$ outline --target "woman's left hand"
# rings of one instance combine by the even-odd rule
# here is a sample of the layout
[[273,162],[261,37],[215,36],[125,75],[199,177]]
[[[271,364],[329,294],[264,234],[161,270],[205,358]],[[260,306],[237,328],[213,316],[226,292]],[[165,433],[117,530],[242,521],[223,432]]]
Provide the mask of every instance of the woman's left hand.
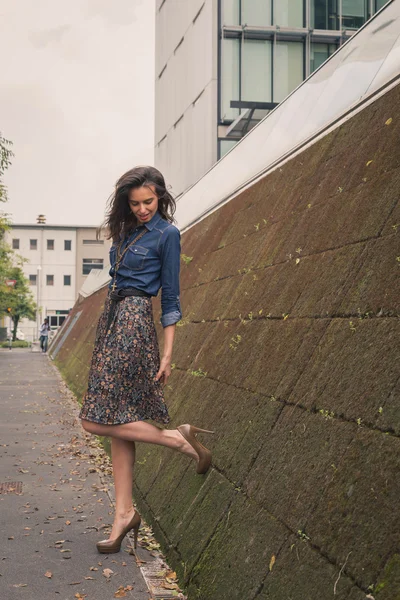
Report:
[[165,386],[171,373],[171,360],[165,358],[161,358],[160,368],[155,378],[156,381],[160,380],[161,384]]

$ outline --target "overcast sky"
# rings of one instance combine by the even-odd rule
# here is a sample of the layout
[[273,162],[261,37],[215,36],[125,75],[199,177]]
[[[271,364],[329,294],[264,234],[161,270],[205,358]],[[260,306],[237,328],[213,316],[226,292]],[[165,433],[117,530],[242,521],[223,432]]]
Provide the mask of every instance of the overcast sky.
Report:
[[0,130],[5,137],[13,141],[15,157],[5,179],[9,194],[9,202],[3,208],[10,213],[15,223],[34,223],[39,212],[46,215],[48,224],[98,225],[103,219],[106,201],[118,176],[136,164],[151,164],[153,160],[154,112],[154,28],[155,0],[0,0]]

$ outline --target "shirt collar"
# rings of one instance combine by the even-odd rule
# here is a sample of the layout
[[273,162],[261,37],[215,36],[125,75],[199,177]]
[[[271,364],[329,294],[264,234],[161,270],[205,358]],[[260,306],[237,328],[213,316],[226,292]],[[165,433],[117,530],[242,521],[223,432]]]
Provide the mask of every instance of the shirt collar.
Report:
[[149,222],[144,224],[145,227],[150,231],[152,231],[157,224],[162,218],[161,214],[157,211],[154,215],[150,220]]

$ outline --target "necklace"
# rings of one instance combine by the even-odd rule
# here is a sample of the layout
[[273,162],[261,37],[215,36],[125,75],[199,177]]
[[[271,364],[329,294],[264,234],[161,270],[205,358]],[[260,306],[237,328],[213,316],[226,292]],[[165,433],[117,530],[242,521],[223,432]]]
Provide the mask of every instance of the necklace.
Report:
[[114,269],[113,282],[111,289],[115,291],[117,285],[116,281],[117,273],[123,258],[128,249],[134,245],[138,240],[142,238],[147,231],[147,229],[145,229],[129,243],[121,253],[121,251],[124,240],[121,240],[117,248],[116,253],[116,261]]

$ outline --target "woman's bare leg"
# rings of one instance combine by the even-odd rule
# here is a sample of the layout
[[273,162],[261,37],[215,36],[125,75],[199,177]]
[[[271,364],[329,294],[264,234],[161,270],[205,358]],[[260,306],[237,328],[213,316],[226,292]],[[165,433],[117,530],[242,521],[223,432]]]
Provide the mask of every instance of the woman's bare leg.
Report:
[[155,444],[171,448],[183,453],[196,460],[198,459],[198,455],[191,445],[185,439],[178,430],[161,429],[147,422],[143,421],[134,422],[120,425],[107,425],[99,424],[82,419],[82,425],[85,430],[93,434],[110,437],[132,442],[142,442]]
[[115,488],[115,495],[116,503],[113,527],[110,533],[109,539],[114,539],[118,537],[123,529],[129,522],[134,514],[134,510],[132,502],[133,482],[133,470],[135,459],[135,443],[132,441],[123,440],[116,438],[111,438],[111,448],[113,475]]

